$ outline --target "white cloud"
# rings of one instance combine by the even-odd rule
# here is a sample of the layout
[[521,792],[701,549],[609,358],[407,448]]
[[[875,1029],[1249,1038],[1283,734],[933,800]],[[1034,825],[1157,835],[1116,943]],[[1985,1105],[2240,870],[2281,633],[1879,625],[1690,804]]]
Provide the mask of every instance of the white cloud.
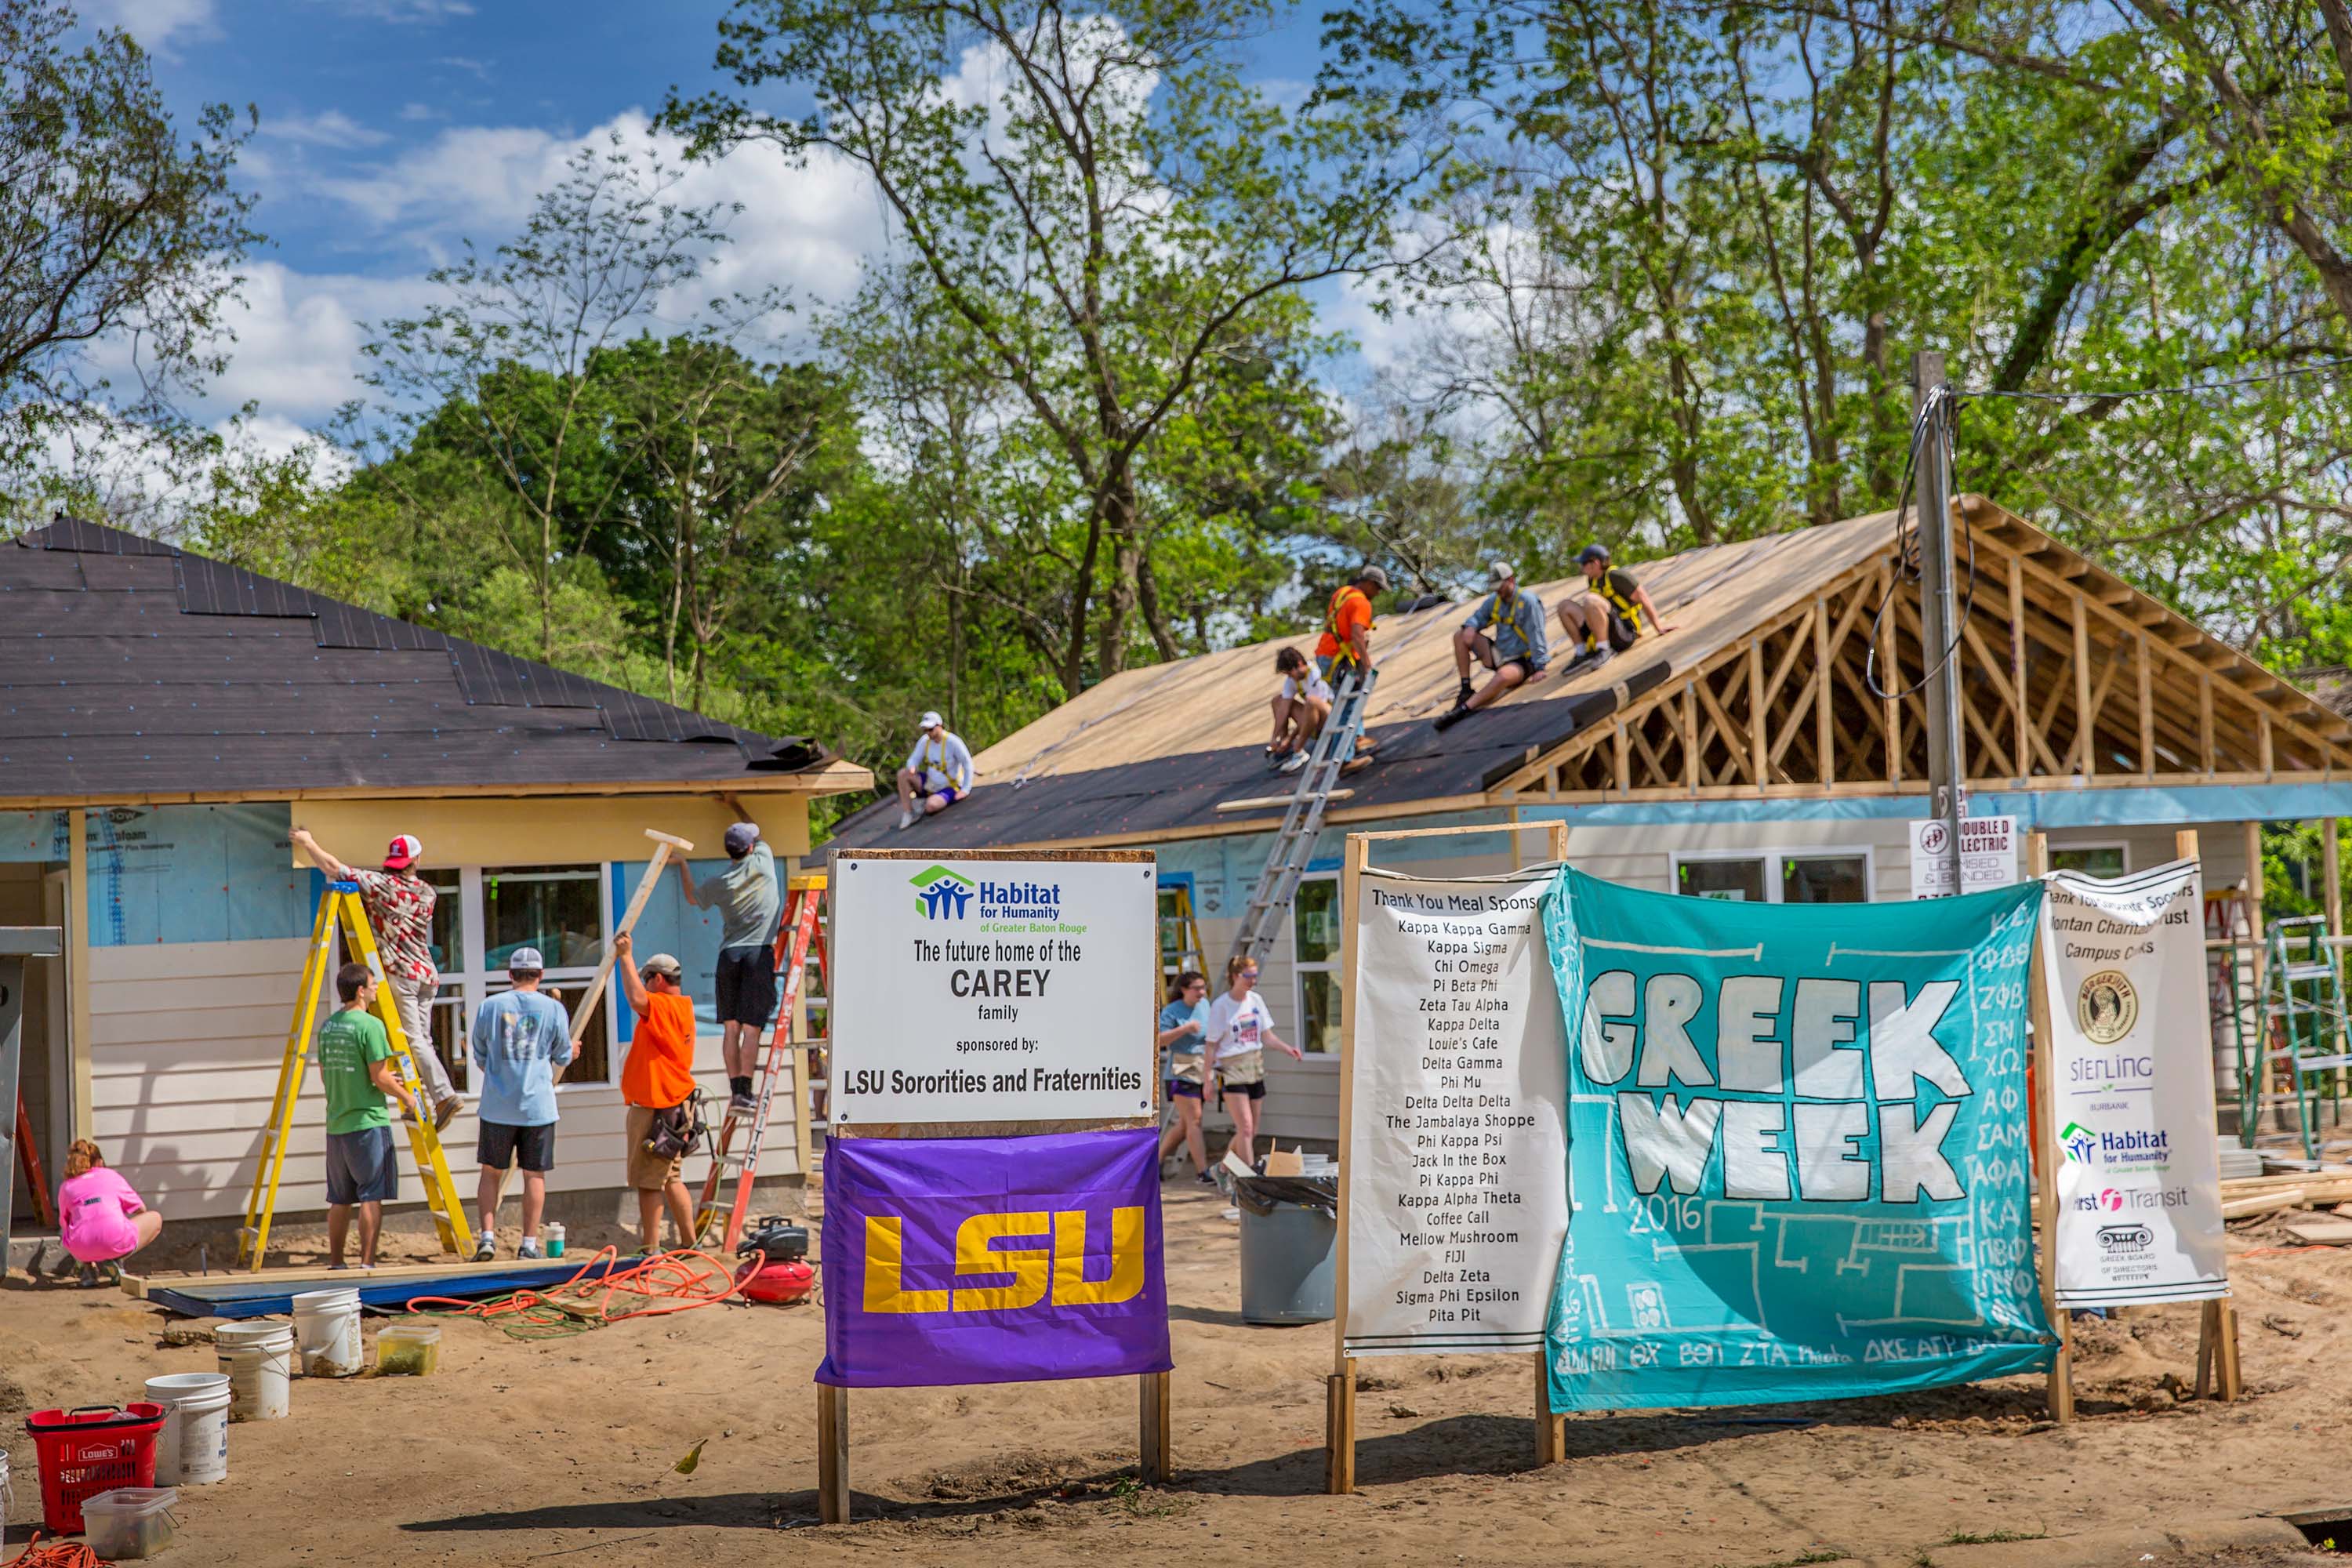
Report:
[[338,0],[339,8],[352,16],[395,24],[432,24],[454,17],[472,16],[476,8],[466,0]]
[[358,381],[369,323],[422,307],[433,291],[421,277],[387,279],[302,274],[269,261],[247,268],[243,305],[228,314],[226,324],[235,336],[226,370],[207,388],[207,403],[230,408],[252,403],[261,416],[271,420],[319,422],[368,390]]
[[403,121],[412,122],[436,121],[446,117],[441,112],[424,103],[412,101],[403,105],[396,117]]
[[261,134],[304,144],[340,148],[359,148],[381,145],[391,139],[388,133],[361,125],[340,110],[331,109],[313,116],[296,113],[263,118],[260,127]]
[[172,41],[182,33],[201,37],[215,35],[214,0],[86,0],[83,9],[86,21],[120,27],[150,50],[167,50]]

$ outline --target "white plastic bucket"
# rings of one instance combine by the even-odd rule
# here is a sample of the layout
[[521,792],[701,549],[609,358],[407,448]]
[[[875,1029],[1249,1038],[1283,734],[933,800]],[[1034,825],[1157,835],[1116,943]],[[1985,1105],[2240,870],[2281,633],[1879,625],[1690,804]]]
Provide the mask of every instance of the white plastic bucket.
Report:
[[278,1321],[276,1334],[238,1344],[220,1343],[218,1349],[219,1371],[228,1376],[230,1392],[229,1420],[234,1421],[279,1419],[289,1414],[295,1338],[290,1325]]
[[156,1486],[214,1484],[226,1479],[228,1411],[232,1396],[229,1379],[218,1373],[163,1374],[146,1380],[147,1398],[163,1406],[167,1416],[156,1447]]
[[353,1288],[300,1293],[292,1297],[293,1320],[298,1346],[299,1375],[341,1377],[354,1375],[363,1369],[360,1295]]

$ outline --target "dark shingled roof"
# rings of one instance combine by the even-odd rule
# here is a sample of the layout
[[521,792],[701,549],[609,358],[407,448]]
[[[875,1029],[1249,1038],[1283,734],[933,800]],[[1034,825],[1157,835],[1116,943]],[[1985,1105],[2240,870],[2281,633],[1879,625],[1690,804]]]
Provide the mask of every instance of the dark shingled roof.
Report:
[[26,800],[286,791],[635,785],[740,779],[747,788],[826,766],[832,753],[808,739],[768,736],[338,601],[106,525],[63,518],[0,549],[0,797]]

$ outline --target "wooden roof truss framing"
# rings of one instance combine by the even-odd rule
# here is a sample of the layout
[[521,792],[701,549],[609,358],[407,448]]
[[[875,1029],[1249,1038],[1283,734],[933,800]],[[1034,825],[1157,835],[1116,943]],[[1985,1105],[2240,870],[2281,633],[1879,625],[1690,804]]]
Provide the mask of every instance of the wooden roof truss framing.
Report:
[[[2011,789],[2110,784],[2168,785],[2327,780],[2352,763],[2352,724],[2169,609],[2000,508],[1966,497],[1967,531],[1955,542],[1966,582],[1973,547],[1973,595],[1958,650],[1967,774],[1973,787]],[[1494,787],[1493,799],[1573,802],[1899,793],[1923,787],[1928,772],[1925,696],[1874,697],[1864,673],[1874,638],[1879,687],[1901,692],[1924,672],[1918,584],[1900,579],[1891,552],[1840,574],[1698,664],[1622,706],[1617,715],[1527,761]]]

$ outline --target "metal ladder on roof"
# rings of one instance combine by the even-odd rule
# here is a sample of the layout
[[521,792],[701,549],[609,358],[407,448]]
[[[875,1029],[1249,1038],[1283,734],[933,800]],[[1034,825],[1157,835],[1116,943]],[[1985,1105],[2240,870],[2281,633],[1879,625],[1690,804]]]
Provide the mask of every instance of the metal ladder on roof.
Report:
[[1379,668],[1346,672],[1338,687],[1330,717],[1319,732],[1240,923],[1232,954],[1263,962],[1272,952],[1295,898],[1301,875],[1311,859],[1329,799],[1342,768],[1354,757]]
[[2284,1068],[2282,1089],[2260,1097],[2264,1103],[2293,1103],[2305,1161],[2315,1166],[2321,1160],[2320,1121],[2323,1097],[2332,1128],[2343,1126],[2343,1073],[2352,1063],[2352,1052],[2347,1052],[2346,1022],[2339,963],[2322,916],[2301,916],[2277,920],[2267,931],[2263,1019],[2276,1030],[2277,1042],[2266,1050],[2267,1060]]

